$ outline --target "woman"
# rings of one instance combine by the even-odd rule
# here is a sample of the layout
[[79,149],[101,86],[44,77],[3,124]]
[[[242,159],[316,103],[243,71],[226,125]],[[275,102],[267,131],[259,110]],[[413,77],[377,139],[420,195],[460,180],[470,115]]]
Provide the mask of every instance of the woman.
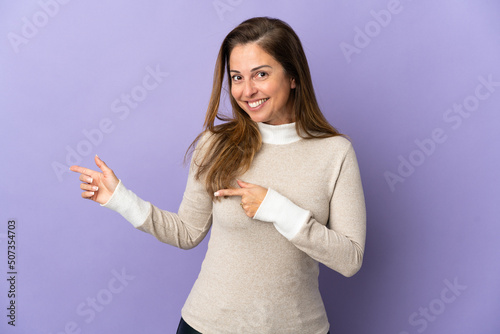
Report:
[[[348,277],[354,275],[361,267],[364,249],[366,216],[364,198],[357,160],[351,143],[326,121],[317,104],[306,58],[297,35],[287,24],[277,19],[253,18],[242,23],[227,35],[221,46],[215,68],[213,89],[205,121],[205,130],[193,143],[194,150],[184,197],[177,214],[164,211],[138,197],[124,186],[109,167],[96,156],[95,161],[102,173],[72,165],[71,170],[80,173],[82,196],[120,213],[138,229],[151,234],[161,241],[185,249],[194,247],[201,242],[212,226],[211,238],[200,273],[183,308],[178,333],[305,333],[324,334],[329,331],[329,324],[318,287],[319,262]],[[233,113],[231,118],[219,115],[221,90],[226,73]],[[222,125],[214,125],[215,118],[223,119]]]

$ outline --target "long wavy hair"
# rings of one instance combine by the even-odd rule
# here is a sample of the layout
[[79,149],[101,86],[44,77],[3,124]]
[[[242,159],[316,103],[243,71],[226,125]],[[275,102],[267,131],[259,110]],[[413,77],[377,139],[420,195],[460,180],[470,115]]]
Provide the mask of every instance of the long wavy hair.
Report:
[[[297,35],[288,24],[278,19],[263,17],[256,17],[244,21],[230,32],[225,38],[220,48],[215,66],[212,92],[205,119],[203,132],[198,135],[188,149],[186,156],[191,152],[198,141],[207,132],[211,135],[204,155],[198,161],[196,179],[203,177],[207,191],[211,194],[220,189],[228,188],[235,184],[235,179],[249,169],[255,155],[261,147],[262,139],[257,125],[239,105],[231,94],[229,94],[232,107],[232,117],[224,115],[219,112],[222,88],[226,77],[229,93],[232,85],[229,70],[229,58],[235,46],[250,43],[255,43],[282,65],[287,75],[295,80],[296,87],[292,89],[291,96],[293,100],[293,111],[297,133],[304,139],[331,137],[341,135],[334,127],[329,124],[319,108],[314,91],[309,68],[303,48]],[[216,119],[223,122],[215,126]]]

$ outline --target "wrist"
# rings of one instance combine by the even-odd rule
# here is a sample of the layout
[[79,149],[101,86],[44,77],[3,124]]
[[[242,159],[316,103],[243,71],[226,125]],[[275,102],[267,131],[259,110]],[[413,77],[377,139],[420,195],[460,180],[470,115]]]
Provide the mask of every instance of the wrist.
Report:
[[273,223],[276,229],[285,237],[290,240],[298,233],[301,228],[310,218],[311,212],[300,207],[295,204],[287,198],[270,188],[269,187],[267,194],[253,218],[255,219]]

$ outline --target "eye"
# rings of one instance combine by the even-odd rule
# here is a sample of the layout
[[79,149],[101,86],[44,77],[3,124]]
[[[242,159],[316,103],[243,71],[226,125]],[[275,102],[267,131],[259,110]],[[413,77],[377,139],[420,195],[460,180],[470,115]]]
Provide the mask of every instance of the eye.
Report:
[[256,78],[261,79],[266,77],[269,75],[265,72],[257,72],[256,74]]
[[233,82],[236,82],[241,80],[241,76],[239,75],[234,75],[231,77]]

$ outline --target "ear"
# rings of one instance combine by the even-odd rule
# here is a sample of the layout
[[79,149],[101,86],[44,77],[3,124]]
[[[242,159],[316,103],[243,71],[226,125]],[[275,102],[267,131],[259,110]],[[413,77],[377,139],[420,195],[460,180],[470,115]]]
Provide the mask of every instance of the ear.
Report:
[[291,89],[295,89],[296,87],[295,79],[293,78],[290,79]]

